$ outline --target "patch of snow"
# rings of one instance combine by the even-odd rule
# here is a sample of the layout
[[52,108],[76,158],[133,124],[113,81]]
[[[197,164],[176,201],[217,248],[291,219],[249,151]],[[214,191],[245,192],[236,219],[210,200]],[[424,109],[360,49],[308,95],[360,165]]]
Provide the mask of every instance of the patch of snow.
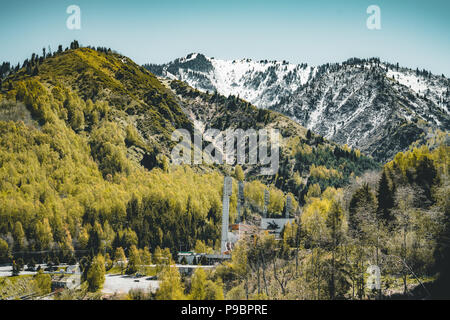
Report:
[[410,73],[397,72],[397,71],[390,70],[386,73],[388,78],[393,78],[399,83],[409,88],[415,92],[420,94],[424,94],[428,88],[428,85],[422,78]]

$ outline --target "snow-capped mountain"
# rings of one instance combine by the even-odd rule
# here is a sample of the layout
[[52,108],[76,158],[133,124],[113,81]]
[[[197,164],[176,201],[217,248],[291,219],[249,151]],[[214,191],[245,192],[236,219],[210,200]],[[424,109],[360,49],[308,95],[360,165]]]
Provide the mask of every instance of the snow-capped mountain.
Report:
[[177,59],[170,63],[163,65],[145,65],[149,70],[157,75],[184,81],[193,87],[203,91],[216,91],[224,96],[234,95],[250,102],[260,108],[267,108],[276,104],[284,97],[288,97],[303,85],[313,78],[317,69],[304,64],[299,65],[291,64],[285,61],[261,61],[257,62],[249,59],[235,60],[231,61],[212,58],[196,53],[192,53],[183,58]]
[[342,63],[328,64],[317,67],[312,67],[305,64],[298,65],[277,61],[253,61],[249,59],[229,61],[212,58],[196,53],[163,65],[145,65],[150,71],[160,76],[181,80],[202,91],[216,91],[221,94],[238,96],[260,108],[268,108],[285,114],[314,132],[338,143],[355,147],[381,161],[385,161],[406,148],[413,142],[430,134],[429,129],[440,129],[448,132],[450,125],[450,79],[443,76],[437,76],[423,70],[413,70],[382,62],[375,58],[369,59],[350,59]]

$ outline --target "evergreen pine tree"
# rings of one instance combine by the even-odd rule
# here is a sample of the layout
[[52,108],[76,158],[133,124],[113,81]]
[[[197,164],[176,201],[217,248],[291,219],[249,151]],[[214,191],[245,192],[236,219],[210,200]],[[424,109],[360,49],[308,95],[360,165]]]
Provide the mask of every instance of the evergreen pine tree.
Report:
[[394,201],[393,192],[389,185],[389,181],[385,170],[383,170],[381,178],[379,184],[377,192],[377,198],[378,202],[377,205],[377,209],[378,217],[383,221],[387,223],[391,222],[394,218],[390,210],[394,207]]

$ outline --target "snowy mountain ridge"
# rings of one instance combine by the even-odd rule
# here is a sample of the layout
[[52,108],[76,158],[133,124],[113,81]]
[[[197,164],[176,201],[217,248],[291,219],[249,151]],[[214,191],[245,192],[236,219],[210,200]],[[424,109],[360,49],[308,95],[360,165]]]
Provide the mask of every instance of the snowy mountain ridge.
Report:
[[235,95],[261,108],[267,108],[279,102],[280,97],[287,96],[293,93],[301,86],[305,84],[314,76],[317,69],[303,64],[298,65],[289,63],[285,61],[254,61],[250,59],[232,60],[224,60],[207,57],[198,53],[191,53],[185,57],[177,59],[170,63],[161,66],[147,65],[148,69],[157,75],[184,81],[191,86],[203,91],[216,91],[224,96]]
[[223,60],[207,57],[198,52],[162,65],[146,65],[147,69],[159,76],[181,80],[202,91],[217,92],[226,96],[231,95],[238,96],[260,108],[267,108],[287,115],[312,131],[338,143],[354,147],[382,161],[389,159],[397,152],[406,149],[413,142],[428,134],[430,130],[439,129],[448,133],[450,125],[450,80],[444,76],[438,76],[424,70],[414,70],[382,62],[378,58],[364,59],[352,58],[342,63],[326,64],[314,67],[303,64],[293,64],[283,61]]

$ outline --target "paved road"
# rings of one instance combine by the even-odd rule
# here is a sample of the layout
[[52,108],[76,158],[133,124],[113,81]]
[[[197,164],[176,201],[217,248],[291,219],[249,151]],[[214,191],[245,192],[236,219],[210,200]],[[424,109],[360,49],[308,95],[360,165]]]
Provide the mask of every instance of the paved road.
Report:
[[[0,277],[8,277],[12,275],[12,267],[11,265],[3,266],[0,266]],[[19,275],[33,275],[37,273],[37,271],[30,271],[22,270],[24,271],[20,271]],[[41,268],[44,270],[46,267],[47,269],[47,265],[43,264],[40,264]],[[57,268],[67,267],[67,265],[62,264]],[[36,266],[36,269],[39,265],[38,263]],[[26,265],[25,268],[26,270]]]
[[[12,266],[0,266],[0,277],[8,277],[12,275]],[[21,275],[34,275],[36,272],[25,271],[21,271],[20,274]]]

